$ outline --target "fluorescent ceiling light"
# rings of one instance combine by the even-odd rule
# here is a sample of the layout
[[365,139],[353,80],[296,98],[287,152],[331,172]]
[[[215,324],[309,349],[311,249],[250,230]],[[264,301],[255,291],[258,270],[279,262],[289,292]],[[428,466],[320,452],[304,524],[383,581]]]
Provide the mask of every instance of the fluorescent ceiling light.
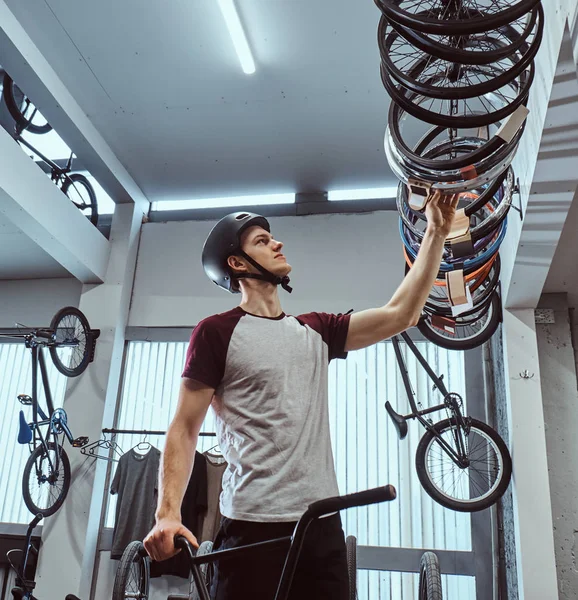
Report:
[[248,74],[252,74],[256,71],[254,60],[244,31],[237,11],[233,0],[218,0],[219,5],[223,15],[244,73]]
[[383,199],[395,198],[397,195],[397,185],[396,187],[378,188],[372,188],[348,190],[334,190],[328,192],[328,200],[331,201],[358,200]]
[[266,205],[291,204],[295,202],[295,193],[288,194],[277,194],[261,195],[243,196],[220,198],[190,200],[170,201],[156,201],[152,203],[152,211],[168,211],[225,207]]

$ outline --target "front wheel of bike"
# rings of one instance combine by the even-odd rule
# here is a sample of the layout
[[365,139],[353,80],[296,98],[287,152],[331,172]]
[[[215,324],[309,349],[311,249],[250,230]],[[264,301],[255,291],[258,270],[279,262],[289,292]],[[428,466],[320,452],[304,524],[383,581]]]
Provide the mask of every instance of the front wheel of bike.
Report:
[[420,562],[419,587],[419,600],[443,600],[441,576],[438,559],[436,554],[432,552],[425,552],[422,556]]
[[[71,481],[71,473],[69,459],[63,447],[56,443],[50,441],[47,445],[48,453],[46,451],[44,445],[37,446],[28,459],[24,468],[22,483],[22,489],[24,501],[30,512],[34,514],[40,513],[45,517],[51,516],[61,507],[67,495]],[[57,468],[52,468],[58,463]]]
[[461,512],[473,512],[485,509],[496,503],[506,490],[510,481],[512,469],[511,457],[506,445],[497,432],[485,423],[474,419],[467,419],[470,428],[457,427],[455,418],[451,418],[436,423],[433,427],[438,436],[442,439],[456,452],[456,439],[462,433],[468,466],[457,465],[430,428],[428,429],[419,442],[415,457],[417,474],[424,489],[434,500],[444,507]]
[[88,321],[85,315],[78,309],[74,307],[64,307],[53,317],[50,327],[54,332],[54,344],[49,347],[51,358],[58,371],[68,377],[75,377],[84,372],[90,361],[92,338]]
[[143,544],[139,541],[132,541],[127,546],[122,554],[115,578],[112,597],[112,600],[124,600],[127,598],[142,600],[147,600],[149,596],[150,574],[150,561],[147,555],[143,551]]

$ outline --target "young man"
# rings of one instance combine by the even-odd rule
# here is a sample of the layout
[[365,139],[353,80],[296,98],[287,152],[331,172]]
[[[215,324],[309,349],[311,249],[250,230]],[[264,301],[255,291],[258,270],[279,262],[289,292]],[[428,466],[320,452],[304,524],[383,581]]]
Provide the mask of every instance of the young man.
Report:
[[[283,244],[273,238],[266,218],[250,213],[234,213],[222,219],[212,230],[204,244],[202,262],[208,277],[225,290],[242,293],[240,306],[232,310],[203,320],[193,330],[182,379],[177,410],[167,434],[159,478],[159,496],[155,526],[143,543],[151,558],[162,561],[175,554],[174,536],[181,533],[196,547],[197,539],[181,524],[180,507],[191,472],[199,431],[211,403],[216,413],[219,444],[228,463],[219,505],[223,518],[213,549],[224,549],[290,535],[296,522],[311,502],[338,494],[330,440],[327,401],[327,374],[329,361],[393,336],[416,324],[438,272],[445,240],[449,232],[459,198],[435,194],[426,206],[427,228],[416,262],[387,305],[348,315],[311,313],[295,317],[284,314],[278,294],[278,285],[289,291],[290,265],[282,252]],[[291,598],[297,600],[348,599],[348,587],[345,544],[339,513],[318,520],[310,527],[293,582]],[[287,549],[278,549],[218,563],[210,595],[217,600],[273,600]]]

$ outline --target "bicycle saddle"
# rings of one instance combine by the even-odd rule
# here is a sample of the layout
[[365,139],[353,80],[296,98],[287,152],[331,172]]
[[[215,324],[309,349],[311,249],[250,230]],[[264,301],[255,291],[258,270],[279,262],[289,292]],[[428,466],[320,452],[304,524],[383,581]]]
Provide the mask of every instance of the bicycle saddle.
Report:
[[408,427],[407,422],[404,417],[396,412],[388,401],[385,403],[385,407],[398,433],[400,440],[404,439],[407,435],[408,431]]

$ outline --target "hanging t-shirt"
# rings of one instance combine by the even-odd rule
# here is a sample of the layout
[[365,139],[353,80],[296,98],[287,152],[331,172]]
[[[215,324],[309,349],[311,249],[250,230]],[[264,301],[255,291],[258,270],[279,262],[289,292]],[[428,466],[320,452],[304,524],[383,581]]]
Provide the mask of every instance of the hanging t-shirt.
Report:
[[[196,452],[192,472],[181,506],[181,516],[183,525],[188,529],[199,539],[204,514],[207,510],[207,461],[203,454]],[[173,557],[167,560],[159,562],[151,561],[150,572],[150,577],[158,577],[162,575],[174,575],[185,578],[189,578],[190,568],[188,555],[182,551]]]
[[209,317],[200,322],[192,334],[182,375],[215,388],[212,404],[216,417],[218,441],[228,465],[223,477],[223,491],[220,498],[220,509],[223,516],[233,519],[261,522],[297,521],[311,502],[339,494],[330,439],[328,404],[328,365],[331,359],[346,357],[345,347],[350,317],[323,313],[310,313],[297,316],[281,315],[273,319],[252,315],[238,307],[227,312]]
[[201,532],[200,542],[207,541],[213,541],[220,527],[221,513],[219,507],[219,500],[222,489],[222,483],[223,475],[227,467],[227,463],[223,456],[212,454],[207,452],[205,455],[207,466],[207,510],[203,520]]
[[154,525],[154,516],[157,502],[158,486],[158,473],[161,452],[156,448],[152,446],[146,455],[139,454],[132,449],[123,455],[119,460],[114,478],[111,487],[111,494],[118,494],[111,555],[111,559],[120,559],[125,548],[132,541],[136,540],[143,541]]

